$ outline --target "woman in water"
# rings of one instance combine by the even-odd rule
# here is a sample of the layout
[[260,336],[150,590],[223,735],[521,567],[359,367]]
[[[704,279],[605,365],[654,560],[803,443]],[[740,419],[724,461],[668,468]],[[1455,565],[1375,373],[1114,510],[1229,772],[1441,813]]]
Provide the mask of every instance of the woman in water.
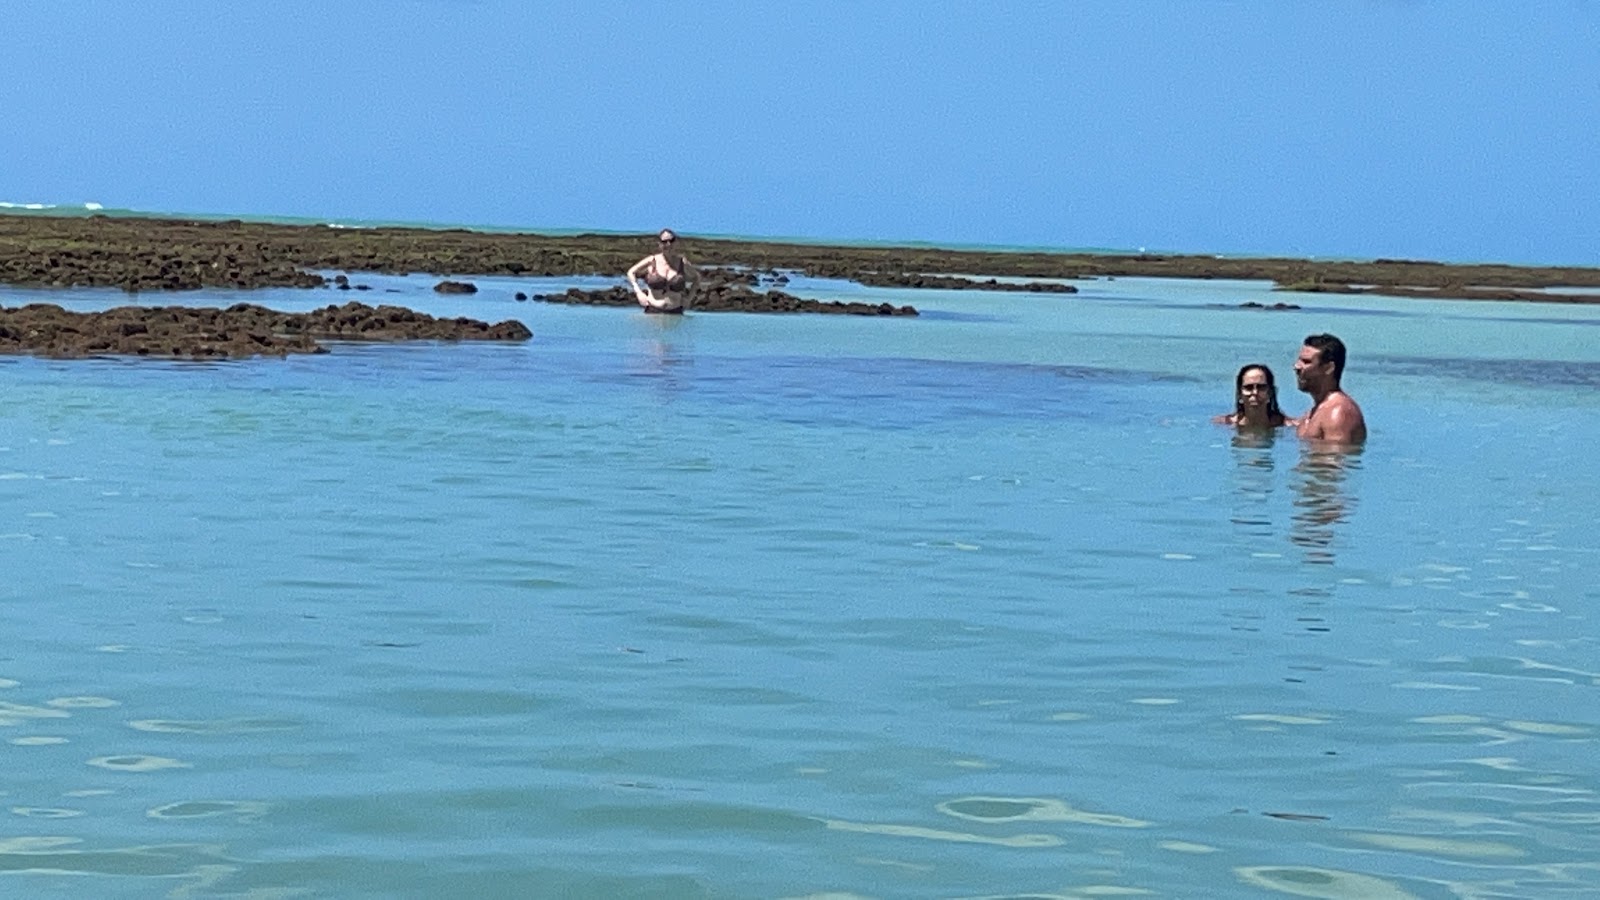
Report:
[[1274,377],[1269,367],[1261,364],[1247,364],[1240,369],[1236,377],[1236,407],[1233,413],[1214,417],[1213,422],[1251,429],[1270,429],[1294,424],[1279,408]]
[[[645,313],[682,314],[691,303],[699,285],[699,272],[684,255],[675,251],[676,235],[669,229],[665,229],[658,235],[659,251],[639,261],[627,271],[627,280]],[[643,286],[639,283],[642,276]]]

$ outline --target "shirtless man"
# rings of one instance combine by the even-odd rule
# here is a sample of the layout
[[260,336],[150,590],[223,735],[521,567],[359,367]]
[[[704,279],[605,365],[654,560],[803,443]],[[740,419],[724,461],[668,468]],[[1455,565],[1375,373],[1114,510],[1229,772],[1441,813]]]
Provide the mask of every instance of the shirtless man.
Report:
[[1340,380],[1345,365],[1346,349],[1342,341],[1330,333],[1307,336],[1294,364],[1298,388],[1312,397],[1313,407],[1297,422],[1297,433],[1302,438],[1337,444],[1359,444],[1366,439],[1366,428],[1362,412],[1354,400],[1340,389]]

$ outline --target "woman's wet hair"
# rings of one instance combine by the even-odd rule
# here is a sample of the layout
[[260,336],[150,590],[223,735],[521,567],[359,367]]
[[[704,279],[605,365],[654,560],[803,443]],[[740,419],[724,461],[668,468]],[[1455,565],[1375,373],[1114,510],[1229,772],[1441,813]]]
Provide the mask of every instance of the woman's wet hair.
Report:
[[1285,417],[1279,406],[1275,378],[1271,368],[1264,364],[1246,364],[1239,369],[1235,381],[1235,415],[1242,417],[1244,413],[1242,398],[1243,379],[1251,370],[1260,370],[1264,373],[1268,396],[1268,404],[1267,413],[1269,421],[1276,423],[1281,422]]

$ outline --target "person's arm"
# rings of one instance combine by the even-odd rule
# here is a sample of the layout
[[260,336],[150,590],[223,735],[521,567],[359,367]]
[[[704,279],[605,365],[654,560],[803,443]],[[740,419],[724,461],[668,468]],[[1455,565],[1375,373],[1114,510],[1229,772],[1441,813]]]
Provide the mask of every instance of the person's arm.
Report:
[[641,289],[637,279],[640,273],[651,264],[654,256],[647,256],[632,266],[626,273],[627,280],[637,300],[641,306],[649,306],[649,295]]
[[1214,416],[1211,421],[1215,424],[1224,425],[1230,425],[1234,424],[1234,414],[1231,413]]
[[681,259],[685,276],[688,283],[686,295],[683,304],[685,308],[690,307],[697,293],[700,284],[701,276],[699,269],[690,262],[686,256]]

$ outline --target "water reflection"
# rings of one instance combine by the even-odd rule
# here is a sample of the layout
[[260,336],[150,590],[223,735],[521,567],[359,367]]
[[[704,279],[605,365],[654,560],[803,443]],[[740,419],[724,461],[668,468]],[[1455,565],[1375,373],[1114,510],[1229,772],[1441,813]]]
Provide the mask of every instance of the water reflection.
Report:
[[678,333],[684,318],[677,316],[646,316],[652,335],[632,342],[630,363],[628,369],[630,375],[658,379],[657,386],[668,399],[687,387],[687,368],[693,363],[693,347],[684,334]]
[[1333,448],[1309,446],[1302,450],[1300,461],[1293,469],[1296,494],[1290,537],[1291,542],[1305,549],[1307,563],[1331,564],[1336,560],[1333,550],[1337,527],[1349,519],[1357,506],[1356,498],[1347,491],[1345,483],[1349,473],[1360,467],[1360,448]]
[[1243,528],[1252,543],[1261,538],[1270,538],[1272,534],[1269,503],[1274,487],[1275,464],[1273,454],[1276,437],[1276,430],[1239,430],[1233,437],[1231,443],[1233,456],[1236,463],[1234,496],[1235,504],[1232,515],[1232,523]]

